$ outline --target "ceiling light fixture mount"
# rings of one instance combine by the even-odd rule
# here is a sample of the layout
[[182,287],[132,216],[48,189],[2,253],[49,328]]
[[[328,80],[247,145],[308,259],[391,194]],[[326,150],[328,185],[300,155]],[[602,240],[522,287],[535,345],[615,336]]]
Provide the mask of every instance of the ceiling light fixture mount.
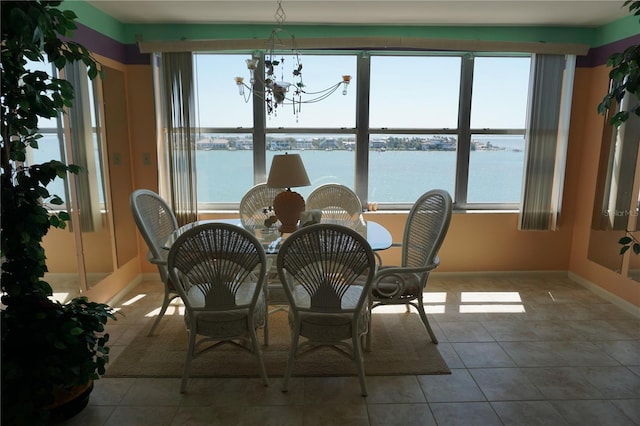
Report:
[[[238,87],[240,95],[248,102],[252,94],[265,101],[268,116],[277,115],[277,109],[282,105],[292,105],[294,114],[297,119],[302,104],[318,102],[327,98],[341,86],[343,87],[342,94],[345,95],[352,76],[343,74],[342,80],[325,89],[312,92],[307,90],[302,78],[302,68],[301,55],[296,46],[295,36],[283,28],[286,17],[281,0],[277,0],[278,6],[274,16],[278,26],[271,33],[266,43],[266,49],[264,53],[264,74],[256,72],[261,58],[261,52],[254,52],[251,58],[245,61],[250,75],[250,85],[245,84],[243,77],[235,77],[235,81]],[[291,75],[292,81],[285,80],[285,56],[290,56],[292,61]],[[289,39],[289,44],[285,43],[284,38]]]

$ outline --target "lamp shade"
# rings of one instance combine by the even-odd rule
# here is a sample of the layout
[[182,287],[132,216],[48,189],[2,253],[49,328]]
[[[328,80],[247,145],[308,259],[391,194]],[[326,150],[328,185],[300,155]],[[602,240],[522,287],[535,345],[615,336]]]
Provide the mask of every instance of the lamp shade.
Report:
[[267,181],[267,187],[285,188],[309,186],[310,182],[301,158],[299,154],[290,154],[286,153],[283,155],[274,155]]

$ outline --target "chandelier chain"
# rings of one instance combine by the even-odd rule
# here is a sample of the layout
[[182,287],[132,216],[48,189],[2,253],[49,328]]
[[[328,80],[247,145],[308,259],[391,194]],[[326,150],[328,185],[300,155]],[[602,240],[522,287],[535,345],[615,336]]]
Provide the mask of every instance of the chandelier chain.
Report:
[[283,8],[282,7],[281,0],[278,0],[278,6],[274,15],[274,17],[279,27],[281,27],[284,23],[286,19],[286,14]]

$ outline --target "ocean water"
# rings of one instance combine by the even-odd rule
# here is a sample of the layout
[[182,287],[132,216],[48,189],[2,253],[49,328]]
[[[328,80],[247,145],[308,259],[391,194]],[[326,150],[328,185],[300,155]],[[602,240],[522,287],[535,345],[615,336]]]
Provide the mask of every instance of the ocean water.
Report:
[[[429,189],[440,188],[454,194],[456,151],[378,151],[372,150],[369,154],[369,201],[381,203],[390,202],[397,203],[412,202]],[[519,203],[521,194],[524,154],[524,144],[521,139],[491,138],[492,144],[505,149],[496,151],[471,151],[470,156],[468,202]],[[216,150],[206,151],[200,150],[196,152],[198,192],[198,202],[238,203],[243,194],[253,185],[253,165],[252,150]],[[353,188],[355,179],[355,152],[342,150],[325,151],[321,150],[294,151],[300,153],[312,186],[295,189],[306,197],[312,189],[324,183],[341,183]],[[40,147],[34,154],[34,161],[39,162],[58,157],[56,137],[48,135],[41,140]],[[49,186],[50,192],[64,196],[63,182],[58,179]],[[276,151],[267,151],[267,171],[274,155],[283,153]]]
[[[444,151],[371,151],[369,158],[369,201],[381,203],[388,202],[400,203],[413,201],[429,189],[440,188],[454,194],[456,153]],[[520,201],[524,152],[506,151],[471,151],[469,177],[468,202],[516,203]],[[244,192],[252,186],[252,151],[222,151],[197,151],[198,201],[238,202]],[[336,150],[332,151],[307,150],[295,152],[300,153],[311,183],[310,187],[296,188],[305,197],[315,187],[324,183],[341,183],[353,188],[355,176],[355,153],[351,151]],[[276,152],[267,152],[267,164],[271,165],[271,159]]]

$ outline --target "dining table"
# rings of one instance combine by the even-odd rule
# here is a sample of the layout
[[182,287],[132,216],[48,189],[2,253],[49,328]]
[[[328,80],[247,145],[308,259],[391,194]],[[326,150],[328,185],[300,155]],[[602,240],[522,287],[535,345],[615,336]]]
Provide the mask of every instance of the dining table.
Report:
[[[357,229],[366,239],[374,252],[385,250],[392,246],[392,237],[390,232],[382,225],[374,221],[361,221]],[[275,229],[265,229],[261,227],[254,229],[249,229],[258,239],[261,243],[267,255],[276,255],[281,245],[289,234],[282,234]],[[168,250],[180,235],[198,225],[209,223],[226,223],[242,227],[241,219],[208,219],[195,221],[180,227],[173,232],[168,238],[163,247]]]

